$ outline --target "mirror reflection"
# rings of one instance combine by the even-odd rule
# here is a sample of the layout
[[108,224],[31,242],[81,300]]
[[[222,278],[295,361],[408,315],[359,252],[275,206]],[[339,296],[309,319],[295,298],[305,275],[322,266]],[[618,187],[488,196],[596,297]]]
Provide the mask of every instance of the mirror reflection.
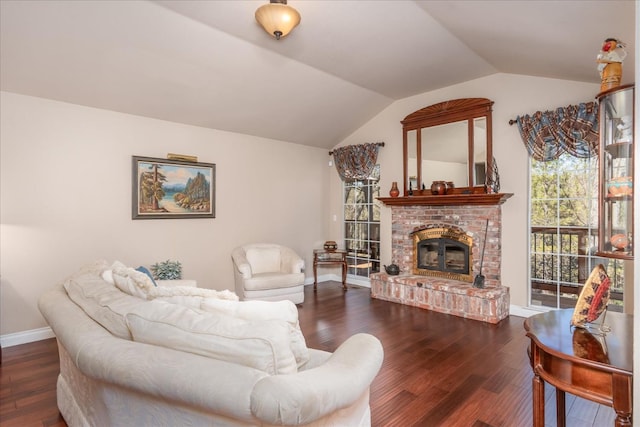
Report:
[[449,182],[453,182],[456,187],[462,187],[467,186],[469,181],[468,172],[468,144],[467,140],[468,130],[467,120],[459,122],[423,128],[421,130],[423,184],[430,187],[431,183],[438,180]]
[[473,124],[474,122],[473,155],[473,162],[474,183],[482,183],[486,182],[487,148],[486,118],[483,117],[474,119]]
[[450,183],[447,194],[462,194],[486,192],[484,185],[487,171],[492,157],[491,110],[493,102],[485,98],[464,98],[439,103],[419,110],[409,115],[402,121],[404,134],[404,196],[408,196],[411,188],[411,195],[431,195],[431,184],[435,181],[442,181]]
[[417,172],[417,167],[418,163],[417,158],[417,133],[416,129],[411,131],[407,132],[407,152],[408,154],[407,171],[409,182],[409,188],[412,190],[418,189]]

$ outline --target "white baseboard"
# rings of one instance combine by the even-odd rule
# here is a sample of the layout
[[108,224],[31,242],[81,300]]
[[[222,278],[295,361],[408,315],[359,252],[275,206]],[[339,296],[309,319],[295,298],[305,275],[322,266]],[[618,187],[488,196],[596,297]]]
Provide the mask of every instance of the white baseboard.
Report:
[[510,315],[511,315],[528,318],[536,314],[539,314],[546,311],[548,310],[538,310],[534,308],[518,306],[514,305],[510,305]]
[[11,347],[17,345],[33,342],[55,337],[53,332],[49,326],[41,328],[8,334],[0,336],[0,345],[4,348]]
[[[358,279],[358,278],[347,277],[346,283],[349,284],[370,288],[370,280],[367,278]],[[333,281],[342,282],[342,277],[337,274],[325,274],[323,275],[319,275],[317,279],[319,284],[326,281]],[[313,284],[313,277],[305,278],[305,285]]]

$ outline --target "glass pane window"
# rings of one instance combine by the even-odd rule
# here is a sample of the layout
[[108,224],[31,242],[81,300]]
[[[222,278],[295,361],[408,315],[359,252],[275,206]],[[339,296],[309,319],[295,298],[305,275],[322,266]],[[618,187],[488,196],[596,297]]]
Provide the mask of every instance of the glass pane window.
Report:
[[344,224],[345,246],[347,252],[348,275],[358,277],[368,277],[370,273],[380,271],[379,249],[380,245],[380,202],[376,199],[380,196],[379,177],[381,172],[377,164],[368,180],[364,180],[344,182]]
[[596,158],[582,159],[565,154],[555,161],[539,162],[531,159],[530,168],[530,243],[529,247],[530,265],[530,301],[531,305],[553,308],[574,308],[578,296],[592,269],[598,264],[604,265],[611,279],[611,296],[608,309],[622,312],[622,303],[624,280],[624,264],[619,260],[596,257],[598,233],[598,167]]

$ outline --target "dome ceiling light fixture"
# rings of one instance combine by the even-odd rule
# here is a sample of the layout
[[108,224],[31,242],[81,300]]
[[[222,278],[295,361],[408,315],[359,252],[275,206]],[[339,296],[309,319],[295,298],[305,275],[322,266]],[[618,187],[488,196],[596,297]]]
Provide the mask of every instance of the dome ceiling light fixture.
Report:
[[278,40],[282,37],[286,36],[299,24],[301,17],[297,10],[287,5],[287,0],[270,0],[270,3],[262,6],[257,9],[255,13],[256,20],[260,23],[264,30]]

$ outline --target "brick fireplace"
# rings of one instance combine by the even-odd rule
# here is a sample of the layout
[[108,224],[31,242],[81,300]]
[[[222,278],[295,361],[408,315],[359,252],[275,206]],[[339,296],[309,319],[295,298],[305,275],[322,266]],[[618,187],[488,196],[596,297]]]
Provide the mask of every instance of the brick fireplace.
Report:
[[[501,208],[500,204],[488,205],[412,205],[404,203],[391,206],[392,212],[392,262],[400,267],[400,275],[392,276],[383,272],[371,274],[371,293],[373,298],[390,301],[495,324],[509,315],[509,288],[502,285],[500,278],[501,264]],[[454,280],[444,277],[434,277],[414,274],[414,232],[427,228],[453,228],[462,230],[472,239],[471,250],[472,278],[479,274],[483,245],[485,245],[482,273],[485,278],[485,288],[474,288],[468,280]]]

